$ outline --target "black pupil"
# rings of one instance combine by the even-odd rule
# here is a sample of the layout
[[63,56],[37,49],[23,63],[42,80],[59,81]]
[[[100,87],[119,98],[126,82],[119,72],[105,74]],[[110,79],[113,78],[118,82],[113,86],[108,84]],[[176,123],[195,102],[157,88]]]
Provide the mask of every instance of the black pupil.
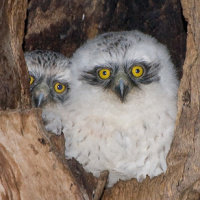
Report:
[[135,71],[136,73],[140,73],[140,69],[136,69]]
[[107,72],[105,71],[103,71],[103,75],[106,76],[107,74]]
[[58,90],[62,90],[63,87],[60,83],[57,87]]

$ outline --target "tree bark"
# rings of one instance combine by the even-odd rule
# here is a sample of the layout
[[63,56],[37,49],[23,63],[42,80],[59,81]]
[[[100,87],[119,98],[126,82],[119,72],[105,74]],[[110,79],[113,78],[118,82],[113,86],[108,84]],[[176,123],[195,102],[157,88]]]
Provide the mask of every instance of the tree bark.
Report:
[[51,144],[41,123],[41,110],[30,109],[28,74],[22,50],[22,46],[24,35],[24,22],[26,17],[27,5],[27,0],[2,0],[0,7],[0,23],[1,27],[0,32],[0,104],[0,110],[8,110],[0,112],[0,200],[12,200],[53,199],[72,199],[83,200],[84,191],[80,191],[81,187],[78,187],[77,183],[68,166],[62,157],[57,156],[52,144]]
[[24,59],[23,60],[22,46],[24,34],[24,23],[26,16],[27,3],[26,0],[18,1],[8,0],[2,0],[0,6],[0,41],[0,102],[0,110],[21,108],[24,109],[29,107],[30,105],[29,97],[28,76],[27,70]]
[[27,110],[23,112],[13,111],[1,112],[0,115],[0,167],[0,200],[31,200],[35,199],[39,200],[50,199],[54,200],[57,199],[82,200],[84,199],[67,165],[62,163],[62,159],[57,156],[44,133],[44,130],[40,123],[41,116],[38,110],[33,109],[31,110]]

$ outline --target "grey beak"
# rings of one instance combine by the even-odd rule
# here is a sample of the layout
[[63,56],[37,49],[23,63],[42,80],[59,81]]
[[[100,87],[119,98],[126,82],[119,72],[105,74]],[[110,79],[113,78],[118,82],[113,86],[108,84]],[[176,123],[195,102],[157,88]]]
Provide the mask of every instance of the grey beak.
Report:
[[35,106],[36,107],[42,107],[47,104],[49,99],[50,89],[46,83],[40,83],[42,84],[38,84],[34,89],[32,92],[32,99],[33,103]]
[[116,93],[119,97],[122,102],[124,102],[126,95],[128,94],[129,88],[127,84],[124,83],[126,82],[122,79],[120,79],[118,85],[116,85],[115,89]]
[[120,78],[119,84],[120,96],[123,97],[124,95],[124,81],[121,79]]
[[36,96],[34,100],[35,102],[35,106],[37,107],[41,107],[44,101],[44,93],[41,92],[37,97]]

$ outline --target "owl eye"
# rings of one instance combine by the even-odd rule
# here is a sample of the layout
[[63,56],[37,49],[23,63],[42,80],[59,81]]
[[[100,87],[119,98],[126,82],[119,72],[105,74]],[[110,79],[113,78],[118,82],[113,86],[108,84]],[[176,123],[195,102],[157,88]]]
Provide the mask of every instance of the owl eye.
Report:
[[101,79],[105,79],[104,80],[109,78],[111,74],[111,71],[108,69],[104,68],[104,69],[99,70],[98,74]]
[[134,77],[135,76],[137,78],[141,77],[143,75],[144,71],[143,67],[139,66],[133,66],[131,71]]
[[65,91],[66,87],[64,84],[58,82],[58,83],[55,84],[54,87],[55,92],[59,94],[63,93]]
[[34,77],[30,75],[29,78],[29,84],[32,85],[34,81]]

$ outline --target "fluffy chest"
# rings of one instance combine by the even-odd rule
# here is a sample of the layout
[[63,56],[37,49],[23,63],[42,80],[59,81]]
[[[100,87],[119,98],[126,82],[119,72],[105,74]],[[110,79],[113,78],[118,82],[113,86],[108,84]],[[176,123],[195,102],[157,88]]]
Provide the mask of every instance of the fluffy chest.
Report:
[[[124,104],[119,101],[113,101],[112,96],[108,94],[104,96],[99,96],[95,94],[90,96],[84,95],[87,97],[86,99],[82,98],[77,99],[68,105],[67,116],[65,114],[66,124],[66,129],[69,129],[69,135],[73,136],[76,132],[79,136],[88,137],[86,136],[105,139],[109,137],[114,138],[119,136],[123,138],[126,137],[135,138],[134,140],[141,137],[146,136],[150,138],[156,136],[157,132],[161,132],[168,125],[167,123],[172,117],[174,121],[174,115],[177,113],[173,110],[176,110],[175,105],[171,100],[164,97],[161,99],[157,97],[151,98],[147,96],[137,96],[127,100]],[[71,131],[74,134],[70,134]]]
[[110,175],[110,183],[114,182],[120,178],[125,179],[135,177],[139,179],[145,177],[147,173],[150,177],[166,170],[166,156],[169,150],[173,135],[174,125],[174,121],[176,113],[176,106],[169,99],[163,98],[162,101],[157,98],[151,100],[151,103],[147,100],[134,99],[125,104],[118,102],[109,102],[109,97],[105,100],[97,101],[93,103],[79,100],[75,106],[72,104],[69,108],[64,131],[66,142],[66,149],[65,153],[68,158],[74,157],[81,163],[86,170],[98,176],[101,171],[108,169],[112,175]]
[[91,137],[96,140],[97,145],[101,141],[113,140],[113,142],[117,142],[126,148],[130,146],[135,146],[139,144],[146,144],[150,142],[163,135],[163,132],[166,132],[168,128],[173,121],[167,108],[163,108],[159,107],[158,109],[151,107],[147,109],[143,108],[143,111],[140,106],[140,108],[131,108],[126,107],[120,108],[109,108],[105,106],[102,107],[98,106],[98,108],[89,109],[79,109],[79,111],[74,110],[69,113],[68,118],[69,118],[66,133],[70,138],[76,140],[76,142],[84,142],[83,138],[90,140]]

